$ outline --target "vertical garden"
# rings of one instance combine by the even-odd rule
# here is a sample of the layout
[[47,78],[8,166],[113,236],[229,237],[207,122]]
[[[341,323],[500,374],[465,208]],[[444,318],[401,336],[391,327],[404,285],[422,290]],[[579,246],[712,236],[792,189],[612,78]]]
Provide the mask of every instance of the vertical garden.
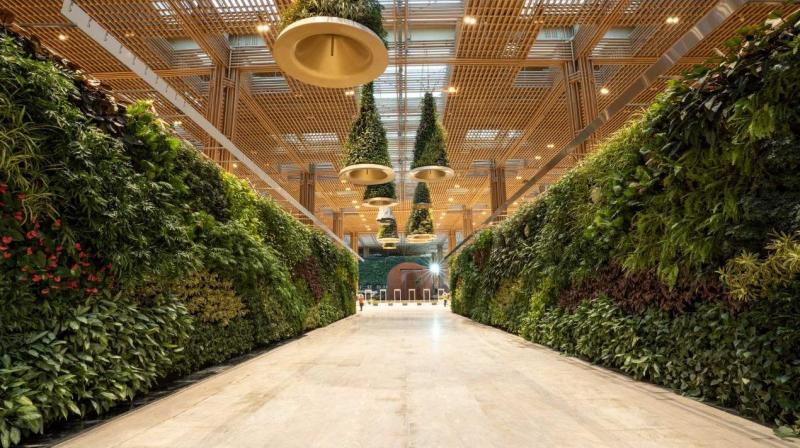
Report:
[[354,258],[317,231],[300,224],[272,200],[259,196],[243,181],[223,172],[169,132],[145,103],[124,107],[68,63],[46,54],[33,42],[0,30],[0,294],[0,446],[7,447],[61,419],[97,415],[151,387],[162,377],[184,374],[332,322],[353,313],[358,270]]
[[499,226],[483,231],[451,263],[454,311],[553,348],[708,401],[738,410],[741,414],[776,427],[782,435],[796,434],[800,427],[800,151],[800,17],[796,15],[784,21],[770,20],[765,28],[743,30],[742,37],[732,42],[730,56],[712,68],[698,68],[672,84],[642,116],[602,144],[601,148],[552,187],[546,196],[525,206]]

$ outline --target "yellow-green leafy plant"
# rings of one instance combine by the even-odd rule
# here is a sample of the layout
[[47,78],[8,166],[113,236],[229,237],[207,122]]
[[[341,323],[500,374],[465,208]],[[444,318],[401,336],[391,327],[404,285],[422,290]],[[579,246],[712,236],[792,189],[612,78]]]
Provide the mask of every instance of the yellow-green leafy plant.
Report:
[[783,234],[777,235],[775,239],[767,245],[768,255],[763,259],[756,254],[747,251],[729,260],[720,271],[720,278],[729,289],[730,296],[739,300],[746,301],[766,298],[772,290],[789,287],[795,281],[800,271],[800,232],[793,235]]

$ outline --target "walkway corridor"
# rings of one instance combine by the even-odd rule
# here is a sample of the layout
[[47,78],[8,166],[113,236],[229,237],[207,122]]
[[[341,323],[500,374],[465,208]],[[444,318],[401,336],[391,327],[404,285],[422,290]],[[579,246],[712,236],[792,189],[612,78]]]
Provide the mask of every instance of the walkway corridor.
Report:
[[366,307],[364,312],[303,337],[166,398],[115,419],[60,445],[64,447],[237,447],[579,447],[798,446],[774,437],[769,429],[651,385],[635,382],[625,377],[558,354],[498,330],[482,326],[455,315],[440,306]]

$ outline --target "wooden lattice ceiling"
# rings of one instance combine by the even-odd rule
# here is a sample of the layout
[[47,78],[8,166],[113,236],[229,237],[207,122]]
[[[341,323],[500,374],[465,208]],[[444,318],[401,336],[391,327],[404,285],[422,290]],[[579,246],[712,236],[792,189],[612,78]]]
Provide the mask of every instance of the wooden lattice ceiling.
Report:
[[[504,166],[509,196],[565,144],[718,2],[714,0],[382,0],[385,24],[390,33],[390,66],[377,81],[376,96],[389,137],[402,202],[395,210],[401,232],[407,218],[414,185],[406,180],[422,94],[433,90],[448,137],[448,148],[455,178],[431,185],[436,229],[442,243],[462,228],[464,208],[473,210],[476,222],[490,210],[488,166]],[[321,89],[284,77],[271,56],[279,13],[291,0],[77,0],[77,4],[184,95],[283,187],[298,197],[301,173],[316,165],[316,214],[332,226],[331,212],[344,212],[343,232],[359,234],[361,245],[375,245],[376,210],[359,206],[364,188],[340,183],[336,175],[341,166],[342,146],[356,111],[356,95],[347,89]],[[23,32],[39,36],[44,44],[107,83],[121,100],[153,99],[160,113],[188,140],[208,152],[217,145],[206,134],[60,14],[61,0],[3,0],[2,4],[16,15],[15,23]],[[597,132],[582,152],[588,151],[646,106],[674,75],[719,54],[723,44],[741,26],[761,22],[780,2],[752,0],[681,60],[670,71]],[[526,198],[531,199],[579,161],[580,154],[557,165]],[[241,165],[231,161],[222,164],[266,193],[268,189]],[[236,94],[220,95],[223,89]]]

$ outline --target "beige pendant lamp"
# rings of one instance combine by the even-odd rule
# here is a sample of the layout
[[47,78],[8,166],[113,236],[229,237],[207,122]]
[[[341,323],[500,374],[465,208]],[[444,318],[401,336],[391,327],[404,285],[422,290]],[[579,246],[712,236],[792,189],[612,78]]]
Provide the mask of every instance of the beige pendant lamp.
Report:
[[397,249],[397,244],[395,243],[386,243],[382,245],[382,248],[385,250],[393,250]]
[[449,165],[446,148],[446,139],[445,132],[437,116],[434,96],[430,93],[426,93],[423,99],[421,120],[416,135],[414,151],[414,157],[408,177],[419,181],[430,182],[445,180],[454,176],[454,170]]
[[421,183],[417,185],[414,198],[413,208],[408,220],[406,234],[406,239],[409,243],[416,244],[422,244],[430,242],[436,239],[433,226],[433,221],[430,212],[430,194],[426,184]]
[[375,105],[373,83],[367,83],[361,90],[361,102],[358,116],[353,125],[345,146],[346,157],[345,166],[339,173],[340,179],[358,185],[375,185],[391,183],[395,177],[388,151],[388,142],[386,133]]
[[395,218],[392,212],[392,209],[388,207],[380,207],[378,213],[376,221],[381,225],[388,225],[393,222],[395,222]]
[[281,19],[281,31],[273,46],[273,54],[277,63],[286,74],[305,83],[326,88],[345,88],[357,86],[373,81],[384,72],[388,64],[388,53],[385,39],[387,33],[383,26],[381,13],[382,7],[378,0],[296,0],[283,11]]

